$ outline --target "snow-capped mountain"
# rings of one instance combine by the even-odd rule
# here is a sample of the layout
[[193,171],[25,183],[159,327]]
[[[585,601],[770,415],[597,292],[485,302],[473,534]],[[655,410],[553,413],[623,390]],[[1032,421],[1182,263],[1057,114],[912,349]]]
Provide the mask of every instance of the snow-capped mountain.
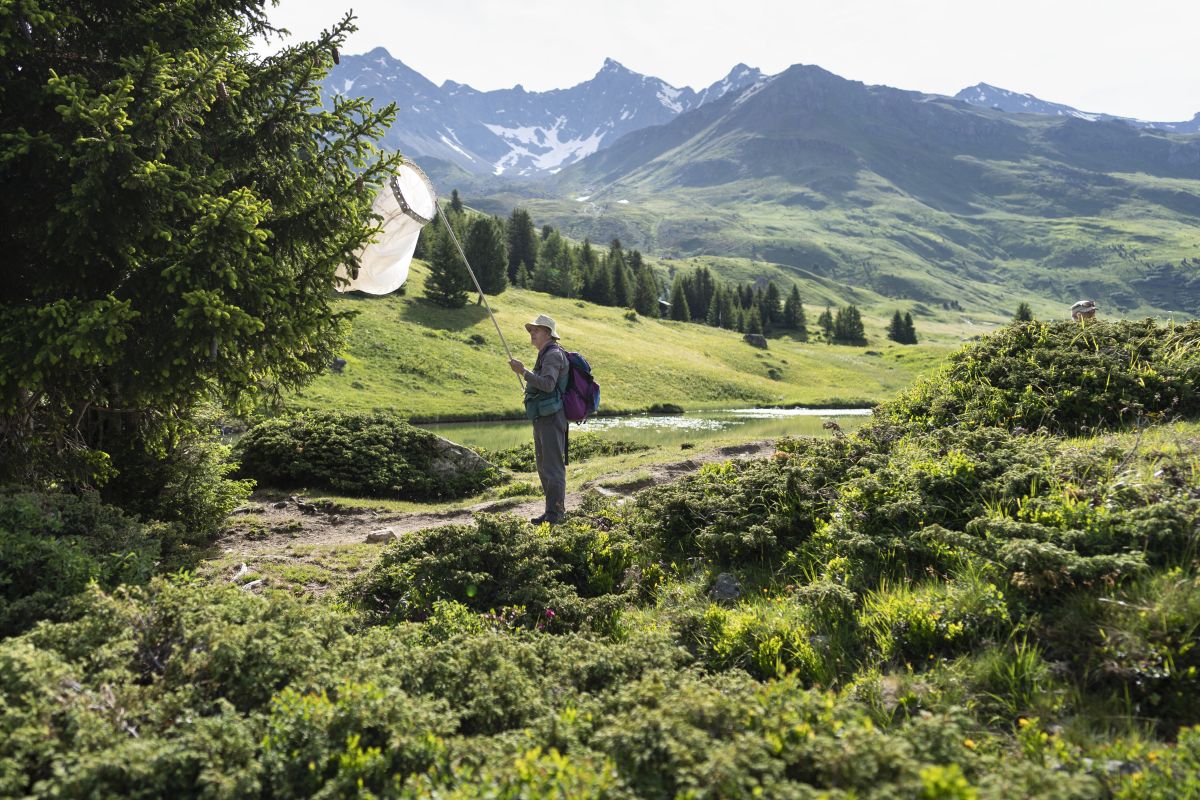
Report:
[[364,55],[345,55],[325,80],[326,93],[370,97],[380,104],[394,102],[399,106],[396,121],[382,143],[416,159],[429,156],[449,161],[472,173],[517,176],[553,173],[611,144],[626,133],[667,122],[685,112],[756,83],[763,77],[760,71],[740,63],[723,79],[699,92],[687,87],[677,89],[661,80],[633,72],[609,58],[593,78],[572,88],[530,93],[520,85],[507,89],[483,92],[451,80],[438,87],[379,47]]
[[1147,121],[1101,113],[1084,112],[1067,105],[1046,101],[1029,94],[1018,93],[984,83],[978,83],[957,93],[954,97],[975,106],[1013,112],[1074,117],[1091,121],[1118,121],[1127,123],[1136,127],[1160,130],[1171,133],[1200,133],[1200,113],[1196,114],[1191,121],[1171,122]]

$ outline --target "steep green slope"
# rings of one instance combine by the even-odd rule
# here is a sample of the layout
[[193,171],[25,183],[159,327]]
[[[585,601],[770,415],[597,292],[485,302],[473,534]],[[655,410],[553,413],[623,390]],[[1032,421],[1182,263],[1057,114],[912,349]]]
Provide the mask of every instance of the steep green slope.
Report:
[[[940,308],[916,319],[922,345],[901,347],[885,339],[884,329],[895,307],[870,293],[839,294],[838,287],[802,281],[811,326],[820,310],[813,299],[859,303],[864,312],[870,346],[863,348],[772,339],[766,351],[745,344],[740,334],[696,324],[627,317],[625,311],[513,288],[489,300],[515,357],[531,363],[535,357],[522,324],[542,312],[558,320],[565,347],[586,353],[602,386],[605,412],[643,410],[657,403],[673,403],[692,409],[747,404],[807,404],[873,403],[888,397],[939,362],[956,346],[963,335],[988,329],[1004,319],[998,315],[972,326]],[[352,410],[388,409],[418,419],[460,419],[522,416],[521,395],[494,328],[482,306],[472,304],[457,310],[442,309],[421,299],[427,267],[419,261],[414,264],[406,296],[348,297],[338,307],[358,310],[343,372],[327,374],[289,401],[298,407]]]

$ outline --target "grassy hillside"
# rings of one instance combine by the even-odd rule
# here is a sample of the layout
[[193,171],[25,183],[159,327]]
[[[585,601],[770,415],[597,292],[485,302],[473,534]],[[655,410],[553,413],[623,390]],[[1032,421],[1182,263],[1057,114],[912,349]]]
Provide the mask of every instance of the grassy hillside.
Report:
[[[869,293],[853,293],[844,302],[836,286],[801,282],[806,297],[832,302],[862,303],[870,346],[866,348],[772,339],[766,351],[745,344],[740,334],[696,324],[627,317],[625,311],[513,288],[489,300],[514,356],[530,364],[536,359],[522,324],[543,312],[557,320],[566,347],[586,354],[602,387],[602,407],[605,412],[640,411],[658,403],[674,403],[691,410],[750,404],[800,404],[817,406],[873,403],[889,397],[956,348],[962,336],[992,327],[1004,318],[994,314],[990,323],[968,324],[954,314],[937,310],[915,318],[923,344],[902,347],[887,340],[883,330],[897,306]],[[457,311],[437,307],[421,299],[427,266],[415,261],[405,296],[354,296],[339,300],[339,308],[358,311],[342,374],[329,373],[288,401],[296,407],[353,410],[382,409],[425,420],[523,416],[520,388],[486,311],[473,303]],[[821,307],[806,303],[811,328]]]

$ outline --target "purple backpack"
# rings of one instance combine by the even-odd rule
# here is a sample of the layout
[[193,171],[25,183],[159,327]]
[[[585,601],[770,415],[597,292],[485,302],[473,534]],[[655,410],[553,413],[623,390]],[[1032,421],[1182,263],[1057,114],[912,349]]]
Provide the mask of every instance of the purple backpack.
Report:
[[567,385],[563,393],[563,405],[566,417],[570,422],[585,422],[588,416],[597,412],[600,404],[600,388],[593,378],[590,365],[582,355],[576,352],[566,351],[569,367]]

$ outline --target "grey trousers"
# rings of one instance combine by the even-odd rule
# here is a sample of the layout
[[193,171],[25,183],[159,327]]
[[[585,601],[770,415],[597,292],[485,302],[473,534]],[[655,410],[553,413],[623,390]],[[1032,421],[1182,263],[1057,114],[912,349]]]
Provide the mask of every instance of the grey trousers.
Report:
[[545,513],[548,518],[558,520],[565,514],[566,471],[565,456],[566,439],[568,424],[564,411],[560,409],[555,414],[542,416],[533,421],[534,444],[537,469],[545,497]]

